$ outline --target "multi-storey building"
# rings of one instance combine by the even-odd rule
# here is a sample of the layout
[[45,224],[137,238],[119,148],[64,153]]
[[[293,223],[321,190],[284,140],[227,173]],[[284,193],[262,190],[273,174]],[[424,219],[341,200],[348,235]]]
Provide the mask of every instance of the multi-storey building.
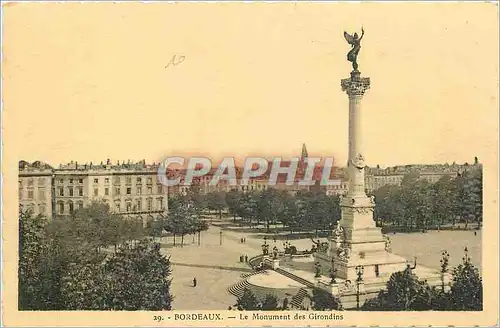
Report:
[[404,176],[411,172],[417,172],[420,179],[424,179],[431,183],[435,183],[445,176],[449,176],[453,178],[462,173],[468,170],[481,167],[481,164],[476,161],[472,166],[466,163],[462,165],[454,163],[452,164],[422,164],[398,166],[385,168],[375,167],[376,168],[368,167],[366,169],[365,182],[367,192],[371,192],[386,185],[400,185]]
[[18,181],[19,185],[18,195],[19,199],[19,205],[20,211],[28,210],[35,214],[40,214],[48,217],[52,216],[53,208],[53,191],[52,187],[53,183],[53,169],[48,165],[39,161],[35,162],[31,164],[25,161],[19,161],[19,177]]
[[[48,167],[42,171],[33,169],[32,165],[20,164],[19,180],[20,186],[20,206],[31,209],[36,214],[43,214],[47,216],[70,215],[76,210],[81,209],[93,201],[102,201],[108,204],[112,212],[123,215],[129,218],[138,218],[144,221],[166,215],[168,208],[168,188],[160,183],[157,177],[158,165],[146,165],[144,161],[137,163],[125,163],[113,165],[108,160],[106,164],[94,165],[90,164],[80,165],[74,162],[65,165],[61,165],[56,169]],[[42,202],[33,197],[34,191],[31,178],[36,176],[40,181],[43,176],[45,180],[45,189],[50,191],[48,201],[51,205],[50,208],[44,207]],[[42,206],[43,212],[35,206]]]

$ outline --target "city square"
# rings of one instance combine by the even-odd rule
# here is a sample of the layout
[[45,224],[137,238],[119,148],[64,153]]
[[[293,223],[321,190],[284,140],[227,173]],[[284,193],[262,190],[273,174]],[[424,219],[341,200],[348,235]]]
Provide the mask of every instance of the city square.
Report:
[[[239,232],[237,227],[231,225],[231,217],[221,222],[216,221],[206,232],[202,233],[201,246],[197,246],[197,241],[190,236],[186,236],[186,244],[182,247],[173,245],[173,237],[161,237],[162,252],[170,257],[173,265],[172,280],[172,289],[175,296],[174,309],[181,310],[201,309],[205,310],[226,309],[236,303],[236,297],[228,292],[228,287],[241,281],[241,276],[253,272],[249,265],[239,261],[239,257],[243,255],[253,256],[261,254],[262,236],[257,230],[253,233]],[[397,234],[391,235],[393,252],[410,259],[416,256],[421,264],[438,270],[441,251],[446,250],[450,253],[450,264],[455,266],[461,263],[464,252],[464,247],[468,247],[471,260],[476,267],[481,268],[481,231],[475,235],[473,230],[468,231],[459,230],[455,231],[433,231],[426,233]],[[312,241],[308,238],[292,241],[300,249],[310,249]],[[220,231],[223,231],[223,246],[220,245]],[[198,281],[197,287],[193,287],[193,280],[195,276]],[[277,240],[277,246],[282,249],[281,240]],[[241,243],[241,238],[248,238],[245,243]],[[272,245],[272,233],[268,237]],[[221,227],[232,227],[233,229],[221,229]],[[314,263],[310,263],[312,272]],[[280,276],[275,279],[280,280]]]
[[384,6],[374,4],[234,4],[230,5],[157,4],[126,9],[127,4],[76,6],[66,11],[54,3],[49,11],[23,11],[28,5],[10,5],[10,30],[5,54],[10,97],[5,100],[7,132],[17,145],[8,144],[5,167],[5,245],[9,247],[6,292],[20,322],[26,325],[37,315],[43,324],[69,324],[68,316],[79,316],[83,322],[122,324],[128,325],[311,326],[404,326],[409,325],[450,326],[491,321],[499,299],[494,293],[498,246],[496,228],[498,224],[497,163],[497,69],[488,35],[498,18],[491,9],[476,9],[487,18],[472,18],[473,7],[440,5],[437,10],[400,3]]

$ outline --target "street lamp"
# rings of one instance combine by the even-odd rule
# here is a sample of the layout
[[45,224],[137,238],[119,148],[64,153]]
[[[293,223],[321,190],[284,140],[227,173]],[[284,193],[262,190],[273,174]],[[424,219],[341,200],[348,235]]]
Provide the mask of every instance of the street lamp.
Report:
[[336,274],[337,270],[334,265],[334,260],[332,257],[331,262],[331,273],[330,275],[331,279],[330,284],[335,284],[336,282]]
[[357,309],[359,310],[360,294],[360,285],[363,280],[364,268],[362,265],[359,265],[355,267],[355,268],[357,275],[356,283],[357,287],[356,298]]
[[443,294],[445,290],[445,287],[444,276],[447,271],[447,270],[449,263],[449,254],[445,249],[442,253],[442,259],[440,260],[441,266],[441,271],[442,289]]
[[464,249],[464,254],[465,252],[463,259],[464,264],[466,264],[470,262],[470,257],[468,255],[468,249],[466,246]]

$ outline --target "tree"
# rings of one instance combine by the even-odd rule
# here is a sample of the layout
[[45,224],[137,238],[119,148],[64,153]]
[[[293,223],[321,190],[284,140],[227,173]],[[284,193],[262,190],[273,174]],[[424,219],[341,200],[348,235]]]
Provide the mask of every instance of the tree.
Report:
[[216,191],[211,193],[207,195],[207,199],[208,207],[213,210],[217,211],[219,215],[219,219],[222,219],[222,210],[227,207],[226,200],[226,195],[224,192],[220,191]]
[[279,308],[279,306],[277,297],[271,294],[267,294],[262,304],[261,309],[264,310],[271,311],[280,309]]
[[443,225],[453,219],[457,212],[457,200],[458,194],[457,185],[455,181],[449,176],[444,176],[439,180],[432,186],[433,196],[433,215],[437,218],[438,230]]
[[156,243],[151,243],[148,239],[144,239],[135,245],[127,244],[121,246],[118,252],[111,257],[105,264],[105,270],[110,282],[110,292],[109,307],[113,310],[146,310],[150,311],[171,310],[172,297],[170,293],[170,286],[171,282],[170,277],[171,271],[169,259],[160,253],[160,245]]
[[106,310],[110,309],[111,295],[110,287],[112,282],[107,277],[103,263],[96,258],[90,261],[70,264],[62,277],[61,286],[61,294],[65,309],[74,310]]
[[193,227],[191,217],[193,211],[190,204],[182,203],[178,206],[175,206],[170,209],[165,224],[164,229],[172,233],[174,238],[174,246],[175,244],[175,237],[181,235],[181,247],[183,246],[184,240],[184,236],[192,232]]
[[236,306],[238,310],[245,310],[249,311],[256,310],[260,310],[261,308],[260,304],[257,298],[253,292],[249,289],[245,288],[243,292],[242,296],[237,299],[237,303],[234,305]]
[[477,269],[471,263],[467,253],[467,249],[466,249],[462,264],[458,265],[453,272],[453,279],[450,296],[453,309],[461,311],[481,311],[483,308],[483,291],[482,280]]
[[146,227],[145,231],[146,235],[153,237],[153,239],[157,237],[161,237],[165,224],[162,219],[158,218],[158,219],[149,220],[146,225]]
[[393,273],[387,283],[386,290],[382,290],[375,299],[369,300],[363,305],[362,310],[394,311],[413,310],[418,311],[431,310],[435,297],[435,289],[432,289],[427,283],[419,281],[409,266],[403,271]]
[[282,214],[284,210],[284,206],[283,202],[282,195],[279,191],[271,188],[259,193],[259,198],[257,203],[258,217],[264,219],[266,223],[266,229],[269,234],[270,231],[270,224],[276,224],[279,218]]
[[314,288],[312,298],[312,309],[318,311],[338,310],[342,310],[342,306],[340,300],[329,293],[320,289]]
[[236,220],[236,217],[239,212],[239,205],[242,196],[241,193],[235,190],[233,190],[226,194],[226,203],[228,207],[229,212],[233,215],[233,221],[235,224]]
[[[19,257],[18,276],[19,310],[45,310],[57,308],[59,302],[53,293],[49,292],[56,287],[56,281],[50,280],[48,271],[50,260],[50,245],[45,234],[46,220],[43,216],[34,216],[29,212],[22,212],[19,217]],[[56,267],[52,273],[57,273]]]

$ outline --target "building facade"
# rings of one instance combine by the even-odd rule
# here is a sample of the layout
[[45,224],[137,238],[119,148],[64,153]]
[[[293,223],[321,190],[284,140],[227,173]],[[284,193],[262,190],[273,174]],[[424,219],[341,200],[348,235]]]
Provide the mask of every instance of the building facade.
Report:
[[72,162],[55,169],[45,165],[43,170],[33,168],[33,165],[20,164],[19,179],[19,185],[20,209],[30,209],[35,215],[40,214],[48,217],[63,216],[69,216],[77,210],[85,207],[94,201],[101,201],[109,205],[111,211],[129,218],[137,218],[145,221],[165,216],[168,210],[168,188],[160,183],[157,176],[158,165],[147,165],[143,162],[131,164],[125,163],[113,165],[108,160],[106,164],[94,165],[82,165]]
[[46,164],[38,161],[33,163],[22,161],[19,164],[18,188],[19,206],[20,211],[28,210],[36,214],[40,214],[47,217],[52,216],[53,210],[53,168]]

